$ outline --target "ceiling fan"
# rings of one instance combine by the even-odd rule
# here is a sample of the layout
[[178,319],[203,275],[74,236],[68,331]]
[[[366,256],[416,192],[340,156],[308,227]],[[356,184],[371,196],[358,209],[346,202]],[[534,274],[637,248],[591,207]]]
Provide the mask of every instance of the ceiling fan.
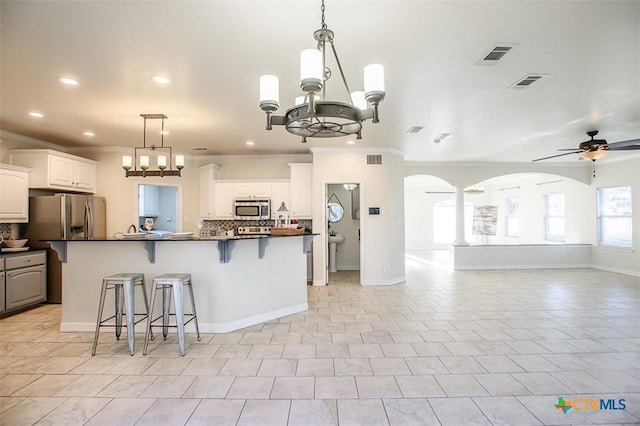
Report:
[[597,130],[593,130],[586,132],[591,139],[580,143],[578,149],[558,149],[558,151],[571,151],[564,153],[532,160],[534,162],[572,154],[579,154],[583,158],[595,161],[605,155],[607,151],[630,150],[640,150],[640,139],[635,139],[617,142],[609,144],[603,139],[593,139],[599,132]]

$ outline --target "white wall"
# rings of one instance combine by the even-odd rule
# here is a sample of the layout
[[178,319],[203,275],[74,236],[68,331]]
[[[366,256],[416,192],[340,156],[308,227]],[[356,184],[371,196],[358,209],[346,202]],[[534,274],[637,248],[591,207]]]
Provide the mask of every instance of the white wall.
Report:
[[[403,164],[401,155],[391,150],[369,149],[346,149],[312,148],[313,155],[312,202],[314,232],[322,233],[314,241],[314,285],[323,285],[326,281],[326,248],[327,240],[324,234],[326,215],[326,185],[333,183],[351,182],[360,184],[361,202],[361,245],[362,267],[360,275],[361,283],[365,285],[381,285],[392,284],[404,281],[405,272],[404,263],[404,223]],[[383,165],[366,165],[366,154],[383,154]],[[381,214],[376,216],[368,214],[368,207],[379,207]]]
[[[559,192],[565,193],[565,242],[569,244],[591,244],[591,265],[596,268],[633,275],[640,276],[640,156],[614,153],[598,161],[595,166],[595,177],[592,177],[593,169],[591,165],[582,163],[582,173],[570,165],[563,174],[529,173],[526,165],[522,168],[526,175],[516,174],[502,177],[498,183],[492,178],[485,184],[486,194],[483,202],[499,206],[497,236],[489,239],[489,244],[544,244],[544,206],[543,197],[544,193]],[[620,186],[630,185],[632,190],[633,232],[631,249],[626,249],[597,246],[596,194],[599,187]],[[406,231],[407,249],[439,248],[432,243],[432,209],[434,203],[455,195],[451,194],[435,196],[430,200],[423,196],[424,192],[437,190],[452,191],[452,187],[442,180],[442,184],[434,186],[405,184],[406,195],[405,199],[407,227]],[[504,198],[514,196],[520,199],[520,238],[505,237]],[[481,166],[457,169],[465,171],[460,175],[466,184],[482,183],[479,178],[487,175],[486,169]],[[453,169],[420,167],[414,164],[404,170],[407,176],[414,172],[422,174],[429,170],[440,178],[451,178]],[[468,195],[464,198],[477,204],[478,199]],[[467,236],[467,241],[474,242],[473,237]],[[585,180],[584,173],[588,173],[589,179]],[[513,170],[504,166],[501,170]],[[500,168],[492,172],[494,177]]]
[[264,155],[260,156],[256,155],[238,155],[234,156],[199,156],[196,161],[198,166],[215,163],[221,167],[221,179],[290,179],[290,168],[288,164],[292,162],[303,163],[312,162],[312,157],[309,155]]
[[[498,206],[498,224],[497,235],[491,239],[491,243],[498,244],[537,244],[548,243],[544,239],[544,195],[552,193],[563,193],[565,200],[565,243],[576,244],[594,242],[592,225],[595,212],[595,205],[591,196],[591,191],[588,185],[564,177],[544,174],[540,174],[522,179],[515,176],[513,180],[507,180],[497,185],[486,185],[490,204]],[[505,200],[508,196],[518,198],[520,205],[519,221],[520,225],[520,234],[519,238],[505,236]]]
[[[626,160],[616,161],[613,155],[622,156],[621,151],[608,155],[610,161],[602,162],[598,161],[595,171],[596,175],[591,186],[592,190],[591,197],[595,206],[596,200],[596,190],[600,187],[630,185],[632,193],[632,227],[633,231],[632,242],[633,250],[618,249],[594,246],[592,253],[592,264],[600,269],[636,275],[640,277],[640,155]],[[595,221],[591,226],[595,237],[597,231]]]
[[[471,202],[474,206],[483,205],[493,205],[498,207],[498,223],[496,235],[486,237],[485,244],[537,244],[544,243],[544,194],[558,192],[565,193],[565,243],[591,243],[593,239],[591,223],[595,210],[589,186],[565,177],[542,174],[528,174],[524,175],[510,175],[501,177],[499,183],[478,183],[485,188],[485,194],[465,194],[465,202]],[[437,193],[455,191],[455,188],[442,181],[442,185],[421,184],[415,179],[407,178],[405,185],[405,209],[407,217],[407,227],[406,231],[407,249],[431,249],[444,247],[433,242],[433,206],[439,202],[450,199],[455,200],[455,194]],[[519,198],[520,206],[519,218],[521,235],[517,238],[505,236],[505,198],[514,197]],[[483,244],[482,236],[474,235],[465,235],[467,242],[474,244]]]

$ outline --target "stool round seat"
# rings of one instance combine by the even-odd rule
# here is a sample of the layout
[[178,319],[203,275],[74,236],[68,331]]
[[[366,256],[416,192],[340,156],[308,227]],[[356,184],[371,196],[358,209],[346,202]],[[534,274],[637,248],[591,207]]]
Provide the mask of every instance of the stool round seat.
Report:
[[[153,278],[152,282],[151,305],[151,310],[147,319],[147,326],[143,351],[143,355],[147,355],[149,339],[153,339],[152,327],[162,327],[163,331],[163,339],[166,340],[169,328],[174,326],[177,330],[180,356],[185,356],[185,325],[192,321],[194,322],[198,341],[200,340],[200,336],[193,291],[190,273],[166,273]],[[162,302],[162,314],[154,318],[153,315],[155,305],[156,293],[161,290]],[[183,288],[186,287],[190,296],[191,308],[191,313],[185,313],[183,306]],[[171,312],[171,304],[173,296],[173,301],[174,313]],[[171,317],[175,318],[175,325],[171,324]],[[184,317],[189,317],[186,321]]]
[[[92,356],[95,356],[100,330],[103,327],[111,327],[115,328],[116,340],[120,339],[123,315],[126,317],[126,322],[128,342],[131,355],[134,355],[135,345],[135,324],[147,318],[149,313],[149,304],[146,291],[144,274],[140,273],[119,273],[104,278],[100,297],[94,342],[92,350]],[[115,304],[115,314],[103,320],[104,304],[108,290],[114,290]],[[144,313],[135,314],[135,287],[141,288],[145,309]],[[142,317],[136,321],[136,316]]]

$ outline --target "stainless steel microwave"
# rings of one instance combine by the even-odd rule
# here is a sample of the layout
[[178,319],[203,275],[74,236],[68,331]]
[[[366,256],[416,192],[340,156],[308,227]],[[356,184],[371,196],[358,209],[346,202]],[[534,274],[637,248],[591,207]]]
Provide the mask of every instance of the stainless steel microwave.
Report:
[[234,199],[234,215],[236,220],[267,220],[271,219],[271,200],[263,198],[261,199]]

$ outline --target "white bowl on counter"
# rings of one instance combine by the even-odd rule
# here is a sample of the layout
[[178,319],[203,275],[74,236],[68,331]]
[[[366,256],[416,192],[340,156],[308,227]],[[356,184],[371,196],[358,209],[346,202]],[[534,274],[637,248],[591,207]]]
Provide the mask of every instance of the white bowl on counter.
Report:
[[20,248],[25,246],[28,241],[28,239],[13,239],[11,240],[3,240],[2,242],[6,247],[11,248]]

